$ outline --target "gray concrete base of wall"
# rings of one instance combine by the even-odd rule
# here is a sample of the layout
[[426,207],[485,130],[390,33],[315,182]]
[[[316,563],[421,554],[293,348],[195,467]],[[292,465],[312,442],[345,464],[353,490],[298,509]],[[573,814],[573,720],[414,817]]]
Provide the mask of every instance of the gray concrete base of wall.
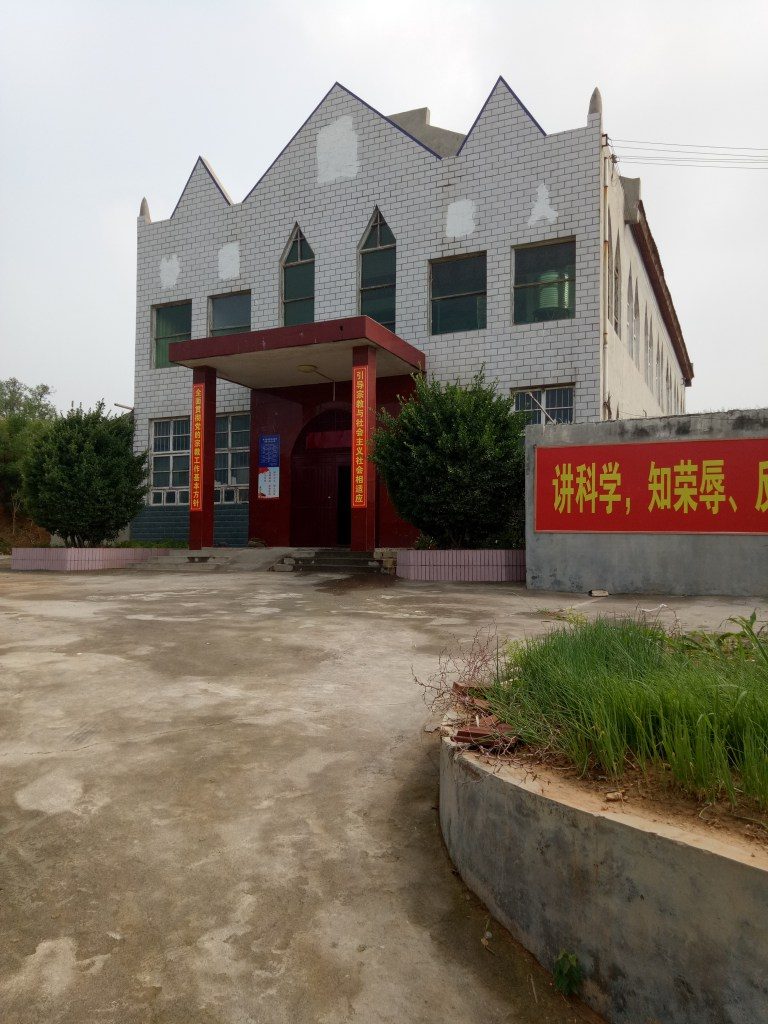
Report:
[[601,811],[601,798],[557,781],[549,784],[516,766],[492,766],[443,737],[440,764],[440,821],[447,848],[463,879],[502,924],[550,970],[560,950],[576,953],[586,973],[581,998],[610,1021],[626,1024],[754,1024],[768,1020],[768,856],[745,845],[736,849],[704,832],[690,832],[624,811]]

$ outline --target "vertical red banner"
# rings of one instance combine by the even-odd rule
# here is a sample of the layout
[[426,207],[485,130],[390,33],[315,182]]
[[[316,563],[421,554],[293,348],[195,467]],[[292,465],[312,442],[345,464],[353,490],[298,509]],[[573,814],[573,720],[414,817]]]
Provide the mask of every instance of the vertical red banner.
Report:
[[204,403],[205,385],[201,383],[193,383],[193,399],[191,429],[190,498],[190,511],[199,513],[203,508],[202,488],[203,484],[203,440],[204,418]]
[[351,505],[353,509],[365,509],[368,503],[367,480],[368,443],[367,445],[368,427],[367,388],[368,367],[364,366],[354,366],[352,378],[352,482]]

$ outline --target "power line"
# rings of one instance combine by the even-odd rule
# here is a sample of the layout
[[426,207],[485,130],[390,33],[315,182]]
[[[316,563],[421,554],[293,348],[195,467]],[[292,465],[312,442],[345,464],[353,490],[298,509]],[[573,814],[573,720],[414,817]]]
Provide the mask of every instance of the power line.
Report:
[[697,168],[768,170],[768,149],[747,147],[706,146],[702,144],[664,143],[653,143],[648,141],[615,139],[608,137],[615,152],[615,159],[624,163],[651,166],[676,166]]
[[634,165],[665,167],[684,167],[706,169],[719,169],[738,170],[743,169],[768,171],[768,165],[719,164],[713,163],[702,163],[679,161],[663,161],[636,159],[626,159],[620,158],[621,162]]
[[714,160],[720,160],[728,162],[734,161],[748,163],[763,163],[768,162],[768,154],[761,156],[746,154],[729,154],[709,152],[703,153],[691,150],[679,150],[675,151],[617,147],[617,151],[625,155],[634,155],[652,158],[689,158],[703,161]]
[[609,137],[611,142],[657,147],[667,147],[714,150],[729,150],[759,152],[768,155],[768,148],[742,146],[744,147],[728,146],[720,146],[708,144],[673,143],[663,142],[651,142],[647,140],[622,139],[613,137]]

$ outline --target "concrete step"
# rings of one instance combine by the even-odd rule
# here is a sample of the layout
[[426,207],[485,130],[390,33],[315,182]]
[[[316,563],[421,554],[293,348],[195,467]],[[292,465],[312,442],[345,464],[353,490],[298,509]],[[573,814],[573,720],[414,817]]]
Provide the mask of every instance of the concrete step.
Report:
[[312,550],[301,549],[290,552],[274,567],[274,571],[285,572],[293,571],[302,572],[344,574],[381,573],[381,562],[372,557],[372,552],[361,552],[340,548],[328,548]]
[[377,562],[371,565],[367,565],[352,563],[333,563],[327,562],[325,563],[306,563],[298,564],[292,567],[292,571],[304,573],[320,573],[357,575],[364,574],[377,574],[381,572],[381,567]]

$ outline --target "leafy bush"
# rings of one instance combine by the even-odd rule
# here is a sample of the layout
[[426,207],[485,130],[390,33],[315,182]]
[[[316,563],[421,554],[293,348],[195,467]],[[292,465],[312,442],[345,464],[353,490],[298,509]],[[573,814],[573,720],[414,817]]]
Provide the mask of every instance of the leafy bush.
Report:
[[91,546],[114,538],[143,507],[147,461],[146,452],[136,456],[132,451],[133,424],[130,416],[105,416],[103,402],[87,413],[77,408],[50,423],[33,442],[23,467],[25,501],[30,514],[38,524],[53,533],[58,533],[69,546]]
[[383,478],[397,513],[441,548],[521,547],[524,535],[524,415],[515,412],[513,398],[499,395],[493,386],[486,383],[481,372],[467,385],[445,384],[416,375],[414,395],[400,402],[399,416],[382,413],[374,437],[373,460]]
[[50,400],[51,391],[47,385],[28,386],[14,378],[0,381],[0,503],[11,514],[12,536],[16,534],[17,517],[23,510],[22,481],[22,464],[34,440],[45,424],[56,417],[56,410]]
[[554,962],[553,978],[556,989],[564,995],[569,996],[575,994],[579,989],[583,980],[583,970],[575,953],[561,950]]
[[496,715],[510,725],[523,742],[564,755],[584,773],[596,770],[617,778],[630,766],[661,768],[689,793],[711,799],[748,797],[768,809],[768,641],[755,627],[755,618],[740,620],[741,631],[725,635],[717,642],[697,638],[669,636],[660,626],[631,618],[596,620],[554,630],[545,636],[510,645],[505,663],[486,694]]

